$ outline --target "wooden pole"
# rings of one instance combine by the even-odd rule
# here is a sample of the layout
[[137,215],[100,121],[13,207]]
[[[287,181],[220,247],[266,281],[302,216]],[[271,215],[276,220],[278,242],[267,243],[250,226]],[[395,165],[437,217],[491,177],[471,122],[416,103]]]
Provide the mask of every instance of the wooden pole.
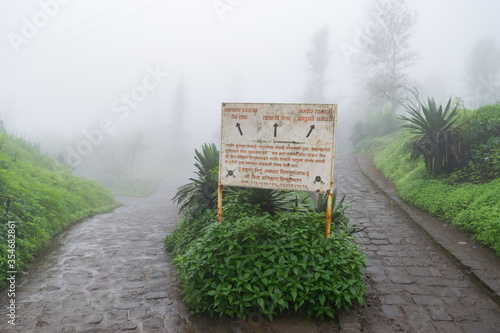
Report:
[[326,237],[327,239],[330,235],[331,231],[331,227],[332,207],[333,194],[331,189],[328,194],[327,206],[326,225]]
[[218,187],[218,203],[217,214],[217,218],[220,225],[222,221],[222,196],[223,192],[222,189],[222,185],[219,184]]

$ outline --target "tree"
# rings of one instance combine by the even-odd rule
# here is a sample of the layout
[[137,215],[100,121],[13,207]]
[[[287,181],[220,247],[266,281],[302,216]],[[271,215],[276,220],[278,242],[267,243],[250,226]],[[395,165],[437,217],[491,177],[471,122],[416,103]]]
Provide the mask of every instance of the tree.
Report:
[[304,98],[306,102],[317,103],[325,103],[325,89],[329,82],[326,73],[329,63],[329,58],[332,52],[329,47],[328,42],[329,31],[327,25],[316,32],[316,33],[311,40],[312,46],[311,50],[307,54],[307,63],[306,67],[308,71],[309,78],[306,89],[304,93]]
[[168,161],[169,165],[178,168],[183,167],[189,160],[190,156],[188,152],[189,143],[188,145],[189,136],[187,132],[186,123],[188,108],[188,104],[187,93],[184,76],[182,75],[173,91],[171,105],[170,109],[172,113],[172,122],[169,126],[168,137],[168,142],[176,143],[169,145],[168,151],[169,159]]
[[371,99],[372,105],[377,106],[385,100],[396,101],[404,105],[414,105],[418,103],[420,88],[414,79],[406,71],[418,60],[418,54],[410,49],[410,39],[414,31],[414,26],[417,21],[417,13],[409,9],[404,0],[376,0],[371,5],[369,9],[370,16],[368,22],[370,28],[366,29],[366,33],[361,40],[361,56],[357,58],[360,66],[360,79]]
[[138,156],[142,151],[144,147],[144,142],[143,144],[144,137],[141,132],[137,132],[134,137],[126,142],[110,139],[112,138],[107,138],[99,148],[101,151],[101,160],[102,172],[109,177],[112,181],[119,182],[132,180],[135,169],[135,166]]
[[486,104],[494,102],[497,102],[500,97],[500,91],[496,83],[500,69],[500,52],[495,43],[494,38],[484,38],[477,41],[474,47],[471,51],[466,61],[465,78],[464,77],[465,84],[472,98],[479,101],[480,104]]

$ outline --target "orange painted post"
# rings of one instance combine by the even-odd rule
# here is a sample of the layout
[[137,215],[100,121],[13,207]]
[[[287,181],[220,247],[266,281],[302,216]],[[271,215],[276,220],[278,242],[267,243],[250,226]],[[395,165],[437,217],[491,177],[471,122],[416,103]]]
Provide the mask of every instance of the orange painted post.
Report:
[[220,225],[222,221],[222,185],[219,184],[218,187],[218,203],[217,214],[217,218]]
[[330,235],[331,231],[331,226],[332,208],[332,201],[333,195],[331,189],[328,194],[327,206],[326,225],[326,237],[327,239]]

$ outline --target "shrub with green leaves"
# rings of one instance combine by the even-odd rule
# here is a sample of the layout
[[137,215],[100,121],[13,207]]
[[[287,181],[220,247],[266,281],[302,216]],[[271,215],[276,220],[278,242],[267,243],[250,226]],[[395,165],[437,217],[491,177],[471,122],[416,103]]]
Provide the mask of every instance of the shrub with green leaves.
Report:
[[215,222],[204,228],[201,237],[194,240],[174,259],[180,270],[179,276],[186,302],[194,312],[208,312],[212,315],[216,314],[242,318],[256,310],[270,318],[285,311],[299,311],[309,316],[332,317],[341,309],[347,309],[358,303],[363,303],[366,290],[364,279],[365,257],[352,237],[342,230],[335,231],[329,238],[324,238],[325,222],[325,214],[313,213],[282,213],[272,216],[266,213],[260,214],[249,214],[249,206],[241,216],[234,212],[230,217],[226,215],[220,227],[212,213],[206,211],[207,217],[213,218]]
[[404,200],[447,222],[457,225],[464,230],[471,233],[476,240],[491,248],[500,256],[500,182],[499,178],[481,184],[463,183],[457,184],[456,179],[458,174],[463,172],[460,170],[450,175],[443,174],[439,176],[434,176],[427,173],[423,162],[414,163],[410,161],[409,153],[402,148],[407,139],[407,134],[400,133],[399,138],[395,138],[391,144],[386,144],[383,150],[376,152],[374,156],[374,162],[377,168],[381,170],[387,178],[393,182],[398,191],[398,195]]

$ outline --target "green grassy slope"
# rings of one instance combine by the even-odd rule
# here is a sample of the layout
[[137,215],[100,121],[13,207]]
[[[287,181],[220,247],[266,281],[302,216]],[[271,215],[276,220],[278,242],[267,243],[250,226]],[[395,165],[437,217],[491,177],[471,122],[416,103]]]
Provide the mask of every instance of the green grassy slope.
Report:
[[[4,286],[6,281],[6,272],[11,270],[20,272],[39,250],[48,244],[52,237],[69,225],[92,215],[109,211],[118,206],[111,192],[95,182],[85,180],[71,174],[66,166],[56,162],[23,140],[14,138],[5,134],[0,134],[0,196],[0,235],[0,288]],[[15,230],[15,252],[10,248],[14,246],[13,230]],[[15,228],[9,228],[9,221],[15,222]],[[10,208],[8,204],[9,199],[3,196],[11,197]]]
[[374,157],[374,163],[377,168],[382,171],[387,178],[393,182],[398,191],[398,195],[404,200],[449,223],[455,224],[465,231],[472,233],[475,239],[496,251],[500,256],[500,177],[487,183],[478,185],[470,183],[455,184],[449,181],[448,176],[433,177],[426,172],[423,161],[416,163],[411,162],[408,154],[402,148],[408,138],[408,134],[399,132],[385,137],[372,139],[359,145],[357,152],[368,153]]

